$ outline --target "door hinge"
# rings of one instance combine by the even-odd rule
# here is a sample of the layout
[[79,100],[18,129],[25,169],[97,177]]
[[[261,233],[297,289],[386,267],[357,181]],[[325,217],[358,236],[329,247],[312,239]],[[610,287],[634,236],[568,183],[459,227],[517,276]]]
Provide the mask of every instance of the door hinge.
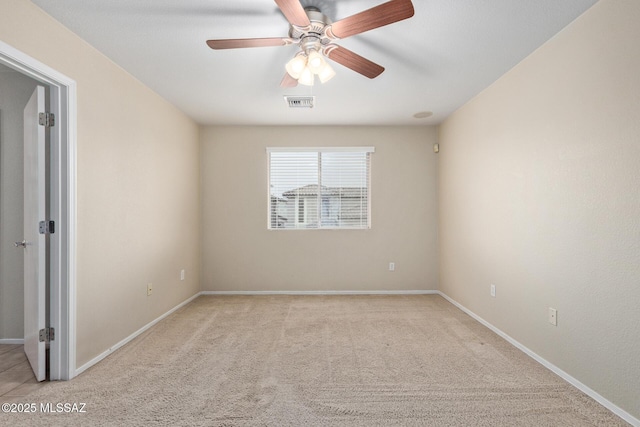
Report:
[[54,328],[50,327],[52,328],[45,328],[40,330],[39,333],[39,341],[42,342],[49,342],[54,340],[55,338],[55,333]]
[[55,232],[55,222],[53,221],[40,221],[39,224],[39,233],[42,234],[54,234]]
[[53,113],[39,113],[39,125],[47,127],[53,127],[55,124],[55,117]]

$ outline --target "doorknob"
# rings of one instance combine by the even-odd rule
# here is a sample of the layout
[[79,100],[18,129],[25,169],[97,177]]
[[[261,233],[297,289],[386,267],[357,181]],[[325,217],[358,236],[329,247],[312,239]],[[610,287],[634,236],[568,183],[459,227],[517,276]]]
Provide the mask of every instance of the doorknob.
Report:
[[26,248],[27,244],[26,240],[24,240],[20,242],[15,242],[14,244],[16,248],[19,247],[21,247]]

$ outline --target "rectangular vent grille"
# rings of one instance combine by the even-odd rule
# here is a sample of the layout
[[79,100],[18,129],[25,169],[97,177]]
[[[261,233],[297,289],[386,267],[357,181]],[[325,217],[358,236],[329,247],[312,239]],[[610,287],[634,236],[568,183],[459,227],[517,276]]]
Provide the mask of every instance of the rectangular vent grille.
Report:
[[315,96],[284,96],[285,101],[290,108],[313,108],[315,104]]

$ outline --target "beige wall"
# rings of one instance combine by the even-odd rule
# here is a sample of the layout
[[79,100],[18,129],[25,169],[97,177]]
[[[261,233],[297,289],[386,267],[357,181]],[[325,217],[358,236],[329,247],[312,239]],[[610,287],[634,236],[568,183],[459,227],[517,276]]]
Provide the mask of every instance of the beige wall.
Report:
[[23,249],[14,247],[14,242],[22,240],[23,234],[23,110],[33,92],[37,82],[17,72],[0,67],[0,339],[20,339],[24,338],[23,316],[24,299],[23,276]]
[[[209,127],[202,130],[201,138],[203,229],[203,290],[220,291],[311,290],[437,290],[437,225],[435,156],[431,148],[437,137],[435,128],[383,127]],[[323,230],[267,231],[268,195],[266,146],[375,146],[372,162],[372,228],[368,230]],[[388,262],[396,262],[396,272],[388,272]]]
[[[78,101],[77,152],[77,222],[77,366],[82,365],[168,310],[199,291],[199,200],[198,127],[194,122],[64,27],[29,2],[22,0],[3,0],[0,4],[0,40],[54,68],[77,82]],[[187,269],[187,281],[179,282],[180,268]],[[153,296],[147,297],[146,286],[149,281],[154,285]]]
[[[439,184],[440,248],[440,290],[636,417],[640,417],[640,307],[640,42],[640,2],[633,0],[602,0],[580,18],[445,121],[440,130],[441,147]],[[549,306],[558,309],[558,327],[546,322]],[[496,298],[489,297],[490,283],[497,285]]]

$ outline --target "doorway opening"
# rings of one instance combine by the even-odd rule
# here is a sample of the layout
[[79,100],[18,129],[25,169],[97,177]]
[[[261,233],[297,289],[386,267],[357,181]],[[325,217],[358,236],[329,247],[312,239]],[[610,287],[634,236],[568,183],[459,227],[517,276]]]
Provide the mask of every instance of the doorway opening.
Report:
[[5,66],[31,79],[48,92],[48,110],[55,123],[48,129],[49,137],[47,143],[48,159],[45,174],[47,191],[49,195],[47,203],[47,218],[41,218],[40,227],[51,225],[52,229],[45,229],[48,266],[46,270],[48,285],[48,310],[46,314],[46,332],[50,332],[49,341],[48,376],[50,380],[69,380],[75,376],[75,327],[76,229],[76,85],[73,80],[31,57],[0,41],[0,65]]

